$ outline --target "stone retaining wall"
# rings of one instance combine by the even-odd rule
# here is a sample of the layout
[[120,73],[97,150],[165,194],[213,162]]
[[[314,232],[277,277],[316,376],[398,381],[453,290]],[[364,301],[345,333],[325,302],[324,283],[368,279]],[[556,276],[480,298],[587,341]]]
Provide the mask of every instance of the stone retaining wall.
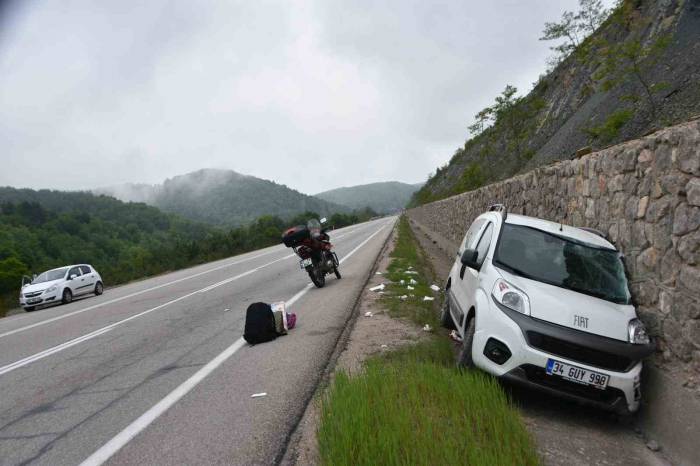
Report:
[[678,362],[684,369],[683,384],[694,389],[700,380],[700,119],[662,130],[641,139],[625,143],[575,159],[540,168],[504,181],[413,209],[408,212],[410,218],[448,241],[455,252],[469,224],[492,203],[503,203],[512,212],[539,217],[572,225],[593,227],[605,232],[609,238],[625,255],[633,294],[640,316],[658,341],[657,365]]

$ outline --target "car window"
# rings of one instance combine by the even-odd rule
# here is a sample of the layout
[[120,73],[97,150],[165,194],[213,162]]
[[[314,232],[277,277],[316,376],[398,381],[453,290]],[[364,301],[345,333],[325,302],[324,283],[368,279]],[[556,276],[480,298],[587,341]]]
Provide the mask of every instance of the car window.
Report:
[[476,219],[472,224],[465,235],[459,251],[461,255],[466,248],[473,248],[473,244],[475,243],[475,239],[477,234],[481,228],[485,221],[484,219]]
[[73,275],[79,276],[81,275],[80,268],[78,267],[75,267],[71,268],[68,274],[68,277],[70,277]]
[[477,263],[482,264],[487,254],[492,240],[493,228],[493,223],[489,223],[486,227],[480,239],[476,248],[477,252]]
[[82,265],[84,266],[80,266],[80,270],[81,270],[83,275],[89,274],[92,273],[92,272],[89,266],[88,266]]

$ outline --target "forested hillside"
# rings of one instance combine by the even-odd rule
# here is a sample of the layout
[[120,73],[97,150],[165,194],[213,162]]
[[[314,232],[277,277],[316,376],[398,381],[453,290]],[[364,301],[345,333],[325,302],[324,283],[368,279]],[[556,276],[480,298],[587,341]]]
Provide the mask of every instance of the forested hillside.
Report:
[[306,211],[314,211],[325,217],[337,212],[349,213],[351,209],[310,196],[276,183],[251,176],[243,175],[231,170],[204,169],[169,179],[161,185],[123,185],[98,189],[97,193],[108,194],[126,201],[140,201],[154,206],[166,212],[175,213],[191,220],[227,227],[244,225],[263,215],[272,215],[287,218]]
[[369,207],[378,212],[383,213],[392,213],[401,210],[406,206],[414,192],[418,190],[421,185],[409,184],[398,182],[381,182],[349,187],[344,187],[316,194],[315,197],[337,204],[349,207],[353,209],[360,209],[365,207]]
[[458,148],[449,163],[437,169],[423,188],[414,195],[411,205],[418,205],[469,190],[557,160],[572,158],[579,149],[590,147],[594,150],[641,136],[655,129],[684,121],[700,113],[700,3],[696,0],[623,0],[614,11],[605,11],[597,0],[579,0],[579,11],[566,13],[558,22],[543,24],[543,39],[552,43],[551,71],[541,77],[528,95],[521,95],[513,86],[506,86],[503,92],[495,97],[493,105],[483,109],[470,121],[465,115],[465,128],[468,124],[470,135],[463,147]]
[[[274,216],[263,216],[246,226],[230,229],[224,229],[190,221],[141,203],[125,203],[108,196],[97,196],[89,193],[5,188],[0,188],[0,317],[8,306],[15,306],[22,275],[39,272],[72,263],[90,263],[101,273],[107,286],[241,253],[279,243],[282,230],[292,224],[305,223],[308,218],[319,216],[316,212],[302,213],[291,219],[284,219]],[[330,220],[334,226],[340,227],[370,218],[372,211],[355,214],[335,214]]]

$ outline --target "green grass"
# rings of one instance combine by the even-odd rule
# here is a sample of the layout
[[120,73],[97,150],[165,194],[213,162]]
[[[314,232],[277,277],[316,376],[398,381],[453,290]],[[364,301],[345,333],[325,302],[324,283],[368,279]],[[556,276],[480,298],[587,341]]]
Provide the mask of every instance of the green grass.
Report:
[[[428,324],[434,328],[439,324],[437,311],[441,302],[442,297],[440,293],[435,293],[429,286],[435,282],[434,273],[429,261],[416,239],[406,218],[402,216],[398,223],[398,233],[394,249],[391,254],[391,261],[384,276],[391,282],[387,286],[382,303],[392,317],[406,318],[421,326]],[[407,287],[411,278],[419,283],[409,285],[416,289],[410,291]],[[436,301],[421,301],[426,296],[434,297]],[[409,268],[417,274],[406,274]],[[410,297],[404,300],[400,299],[403,294]],[[402,279],[405,283],[401,284]]]
[[517,412],[493,378],[475,371],[462,372],[442,365],[417,361],[405,361],[399,364],[375,359],[368,361],[363,375],[352,378],[343,373],[338,374],[328,395],[323,402],[321,425],[318,433],[319,449],[323,464],[338,466],[345,465],[449,465],[453,464],[482,465],[536,465],[538,459],[530,437],[521,422]]
[[[352,465],[535,465],[539,462],[534,445],[517,412],[502,389],[493,378],[478,371],[462,371],[455,368],[453,343],[443,334],[433,334],[425,340],[374,356],[367,361],[363,372],[353,378],[340,371],[321,401],[321,419],[318,431],[319,452],[322,464],[335,466]],[[419,273],[419,284],[413,292],[417,296],[432,295],[428,282],[432,277],[432,270],[410,229],[407,220],[403,217],[398,224],[398,237],[387,276],[394,281],[410,266]],[[382,300],[393,315],[409,318],[421,325],[425,323],[437,324],[435,303],[413,300],[399,301],[389,296]],[[391,285],[387,291],[403,293],[405,286]]]

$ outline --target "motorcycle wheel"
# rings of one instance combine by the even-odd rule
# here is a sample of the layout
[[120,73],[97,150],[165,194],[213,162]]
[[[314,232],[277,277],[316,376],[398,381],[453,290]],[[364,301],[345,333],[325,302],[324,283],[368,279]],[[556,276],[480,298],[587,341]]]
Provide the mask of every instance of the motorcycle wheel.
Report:
[[335,268],[334,266],[334,272],[337,279],[341,279],[342,278],[338,268],[337,269],[337,265]]
[[325,275],[323,271],[319,267],[315,267],[308,270],[309,276],[316,287],[320,288],[324,287],[325,283]]

